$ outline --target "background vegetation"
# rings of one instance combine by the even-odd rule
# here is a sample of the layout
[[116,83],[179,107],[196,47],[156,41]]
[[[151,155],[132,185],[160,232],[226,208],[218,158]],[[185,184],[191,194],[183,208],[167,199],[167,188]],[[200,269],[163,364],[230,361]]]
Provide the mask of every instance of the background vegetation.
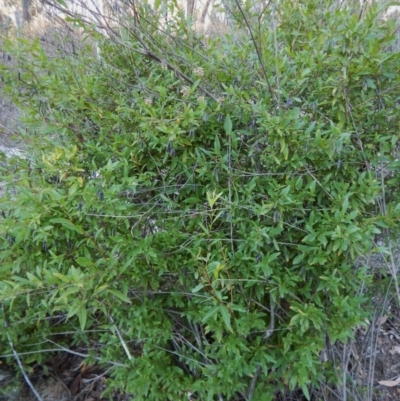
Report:
[[[21,353],[25,367],[44,361],[50,349],[86,345],[89,363],[98,362],[109,370],[108,391],[121,388],[139,400],[191,399],[206,400],[271,400],[292,397],[311,399],[347,399],[348,395],[345,357],[342,366],[335,363],[334,350],[344,346],[374,309],[373,296],[385,296],[385,289],[398,300],[396,245],[400,207],[398,191],[399,85],[399,57],[394,20],[383,18],[386,8],[370,3],[361,8],[327,0],[281,1],[260,10],[238,1],[229,6],[231,30],[223,36],[199,34],[174,2],[138,5],[116,18],[102,16],[100,28],[71,16],[70,21],[86,41],[68,53],[48,54],[38,40],[7,40],[6,51],[17,64],[1,67],[3,89],[24,113],[25,157],[3,158],[1,173],[7,189],[2,199],[0,229],[0,298],[3,306],[0,354]],[[363,396],[372,398],[371,383]]]

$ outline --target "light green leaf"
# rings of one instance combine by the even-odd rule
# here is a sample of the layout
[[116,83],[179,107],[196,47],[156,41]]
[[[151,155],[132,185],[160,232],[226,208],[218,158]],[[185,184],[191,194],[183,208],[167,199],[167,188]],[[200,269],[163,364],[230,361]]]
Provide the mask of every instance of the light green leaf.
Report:
[[316,186],[316,182],[315,180],[313,181],[309,184],[310,193],[313,195],[314,195]]
[[225,131],[229,136],[232,132],[232,123],[229,113],[225,118],[224,127]]
[[79,187],[79,184],[78,183],[74,183],[69,189],[68,194],[70,196],[74,195],[77,191]]
[[202,80],[197,80],[193,85],[191,89],[192,94],[196,89],[197,88],[201,81]]
[[81,330],[84,331],[86,325],[87,319],[87,310],[85,306],[83,305],[81,305],[80,309],[79,309],[77,314],[79,319],[80,325]]
[[305,132],[305,135],[309,135],[313,130],[315,128],[316,122],[317,121],[313,121],[310,125]]
[[202,289],[203,287],[204,289],[204,287],[203,283],[199,283],[196,287],[192,289],[192,293],[196,293]]
[[303,179],[301,175],[297,180],[295,186],[296,189],[299,190],[302,188],[303,184]]
[[218,135],[219,134],[215,135],[214,147],[214,151],[218,156],[221,152],[220,151],[220,143]]
[[53,276],[54,276],[58,278],[64,282],[69,283],[71,282],[69,278],[66,276],[58,272],[53,272]]
[[92,261],[89,259],[85,257],[78,257],[76,260],[76,261],[80,266],[84,267],[88,266],[92,264]]

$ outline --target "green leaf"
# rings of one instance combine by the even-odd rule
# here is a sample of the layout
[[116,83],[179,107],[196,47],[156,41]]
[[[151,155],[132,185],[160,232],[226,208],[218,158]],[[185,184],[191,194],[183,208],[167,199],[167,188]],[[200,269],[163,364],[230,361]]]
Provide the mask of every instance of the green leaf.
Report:
[[68,8],[68,7],[65,1],[63,0],[56,0],[56,2],[60,4],[66,8]]
[[220,143],[218,135],[215,135],[214,148],[214,150],[215,154],[220,155]]
[[233,332],[231,325],[231,316],[228,309],[222,304],[219,305],[219,306],[223,321],[227,329],[231,332]]
[[302,188],[303,184],[303,179],[301,175],[297,180],[295,186],[296,189],[299,190]]
[[298,264],[303,260],[305,255],[302,253],[299,254],[294,258],[293,263],[294,265]]
[[229,114],[225,116],[224,127],[225,131],[229,136],[232,132],[232,123],[230,115]]
[[313,195],[315,194],[315,190],[317,182],[314,179],[309,185],[309,187],[308,185],[311,194]]
[[193,85],[191,89],[192,94],[195,90],[196,90],[199,85],[201,81],[202,80],[197,80]]
[[199,283],[196,287],[192,289],[192,293],[196,293],[200,291],[203,287],[204,289],[204,285],[203,283]]
[[66,276],[62,274],[57,272],[53,272],[53,276],[54,276],[58,278],[64,282],[69,283],[71,282],[69,278]]
[[70,307],[69,311],[67,315],[67,319],[69,319],[74,316],[79,312],[79,310],[82,306],[80,302],[78,300],[70,305]]
[[83,233],[82,229],[81,229],[68,220],[64,218],[54,218],[50,220],[51,223],[56,224],[56,223],[60,224],[66,228],[70,230],[75,231],[79,233]]
[[78,183],[74,183],[69,189],[68,194],[70,196],[74,195],[77,191],[79,189],[79,185]]
[[92,264],[92,261],[89,259],[85,257],[78,257],[76,260],[76,261],[80,266],[84,267],[88,266]]
[[190,197],[184,200],[184,202],[188,204],[195,204],[200,202],[200,199],[197,197]]
[[214,306],[205,314],[201,320],[202,323],[206,323],[210,318],[216,314],[219,309],[219,306]]
[[316,121],[313,121],[310,125],[305,132],[305,134],[306,136],[310,134],[312,132],[316,125]]
[[86,325],[87,319],[87,310],[85,306],[83,305],[81,305],[81,306],[77,313],[78,315],[81,330],[84,331]]
[[130,299],[127,296],[120,292],[116,290],[112,289],[107,289],[107,293],[108,292],[115,296],[121,300],[128,303],[132,303]]
[[303,382],[300,386],[303,392],[303,393],[307,400],[310,400],[310,394],[308,388],[309,387],[305,384]]

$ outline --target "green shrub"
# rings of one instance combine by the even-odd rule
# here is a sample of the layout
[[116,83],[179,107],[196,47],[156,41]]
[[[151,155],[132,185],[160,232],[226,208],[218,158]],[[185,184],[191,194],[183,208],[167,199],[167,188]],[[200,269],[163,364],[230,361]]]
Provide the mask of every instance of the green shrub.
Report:
[[[236,33],[219,38],[200,38],[180,21],[165,34],[154,29],[153,21],[142,19],[138,28],[120,29],[121,35],[101,42],[101,62],[92,59],[89,51],[76,58],[48,58],[38,43],[19,41],[8,49],[19,62],[18,71],[3,69],[6,90],[25,112],[28,148],[26,159],[12,159],[3,169],[3,177],[10,175],[7,193],[2,201],[3,217],[0,227],[0,295],[11,336],[19,352],[32,352],[23,362],[41,361],[52,342],[67,346],[87,343],[90,355],[105,364],[119,362],[113,367],[109,387],[123,388],[140,400],[187,399],[190,392],[198,400],[229,399],[272,400],[279,390],[300,388],[309,398],[309,387],[327,379],[332,367],[320,357],[327,341],[347,341],[368,310],[369,267],[356,264],[358,257],[374,250],[374,236],[380,233],[379,227],[392,228],[398,217],[397,179],[390,172],[397,169],[397,144],[399,124],[399,54],[386,52],[393,38],[390,24],[378,23],[379,10],[373,5],[363,16],[334,7],[324,1],[306,1],[295,7],[285,0],[277,6],[272,26],[270,14],[253,34],[256,45],[243,28],[243,18]],[[375,204],[386,203],[385,214]],[[9,353],[6,344],[0,352]]]

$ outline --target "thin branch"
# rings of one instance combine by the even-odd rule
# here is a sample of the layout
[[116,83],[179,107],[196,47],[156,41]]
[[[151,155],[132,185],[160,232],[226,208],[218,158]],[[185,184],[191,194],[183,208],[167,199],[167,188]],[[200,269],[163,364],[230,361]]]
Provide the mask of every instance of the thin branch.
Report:
[[275,60],[276,78],[278,95],[277,96],[277,104],[279,110],[280,108],[280,86],[279,73],[280,75],[278,64],[278,48],[276,32],[275,13],[275,4],[273,4],[272,7],[272,29],[274,38],[275,56]]
[[38,401],[43,401],[43,400],[40,395],[35,388],[29,378],[24,369],[21,361],[17,352],[14,347],[10,336],[8,332],[7,333],[7,338],[9,342],[9,344],[12,350],[13,355],[16,360],[22,374],[25,380],[25,381]]
[[119,339],[122,345],[127,356],[129,361],[130,361],[133,359],[132,355],[131,355],[126,343],[123,338],[120,332],[111,315],[109,317],[110,322],[113,324]]
[[270,301],[270,322],[268,328],[265,333],[264,336],[264,341],[268,340],[270,338],[274,331],[275,319],[275,306],[271,296]]
[[257,381],[259,376],[261,372],[261,365],[258,365],[254,374],[250,385],[248,394],[247,399],[249,401],[251,401],[253,398],[256,386]]
[[265,66],[263,62],[261,54],[258,46],[253,34],[253,32],[249,23],[241,6],[238,0],[235,0],[236,4],[238,7],[244,19],[246,25],[248,29],[254,46],[256,50],[259,61],[263,72],[264,78],[266,81],[271,97],[273,98],[275,97],[273,93],[272,88],[269,81]]
[[25,371],[16,349],[15,349],[11,338],[8,332],[8,325],[5,313],[4,304],[2,304],[3,315],[4,319],[4,326],[6,333],[7,338],[13,355],[16,360],[20,370],[24,378],[26,383],[38,401],[43,401],[43,400],[33,385]]
[[[115,43],[125,47],[132,51],[137,53],[143,56],[151,58],[161,64],[163,63],[179,77],[192,85],[195,84],[193,80],[168,61],[164,59],[149,48],[148,44],[143,40],[141,36],[135,32],[133,32],[135,39],[139,42],[143,49],[138,49],[128,45],[120,41],[120,35],[114,31],[106,21],[105,17],[101,14],[99,9],[98,14],[102,17],[104,24],[97,15],[94,15],[99,25],[97,26],[102,29],[110,35],[110,39],[114,41]],[[198,89],[216,102],[217,98],[206,89],[199,85]],[[134,26],[134,31],[140,32],[137,26]]]
[[[71,350],[62,346],[61,346],[55,342],[46,338],[45,339],[46,341],[58,347],[55,351],[63,351],[70,354],[82,357],[83,358],[89,358],[91,357],[103,363],[105,363],[103,359],[99,357],[93,357],[93,356],[74,351]],[[127,365],[122,363],[110,361],[111,362],[106,362],[111,364],[113,364],[112,365],[126,368],[129,366]]]
[[320,182],[311,172],[307,167],[306,165],[305,168],[310,176],[312,177],[323,190],[332,200],[333,198],[333,197],[323,186]]

